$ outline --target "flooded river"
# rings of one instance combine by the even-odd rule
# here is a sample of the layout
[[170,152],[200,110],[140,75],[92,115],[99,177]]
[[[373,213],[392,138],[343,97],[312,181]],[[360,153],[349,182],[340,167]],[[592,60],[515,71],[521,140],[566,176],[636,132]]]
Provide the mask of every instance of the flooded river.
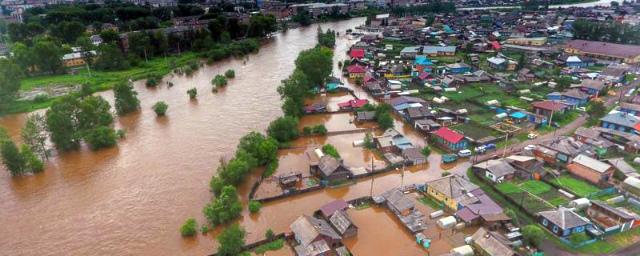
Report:
[[[280,100],[275,88],[292,72],[299,51],[313,47],[316,43],[317,25],[305,28],[292,29],[275,37],[258,52],[245,60],[227,60],[203,68],[191,77],[168,76],[163,80],[172,82],[176,85],[170,88],[163,85],[155,89],[149,89],[139,82],[135,84],[143,107],[140,112],[116,120],[117,127],[127,130],[127,137],[115,148],[94,152],[87,149],[55,156],[48,162],[44,172],[33,176],[13,178],[4,170],[0,170],[0,255],[201,255],[213,252],[216,246],[213,237],[200,235],[194,239],[181,239],[178,229],[186,218],[194,217],[202,224],[204,220],[201,209],[211,198],[208,188],[208,183],[216,168],[220,157],[232,155],[240,137],[253,130],[264,131],[270,121],[281,115]],[[216,94],[210,93],[212,77],[230,68],[235,69],[237,78],[231,80],[228,87]],[[242,219],[251,237],[261,237],[265,226],[274,225],[269,223],[256,224],[269,214],[279,215],[265,209],[263,214]],[[0,123],[16,139],[25,120],[25,115],[14,115],[1,118]],[[344,34],[345,30],[365,23],[363,18],[323,24],[323,28],[331,28]],[[166,118],[157,118],[150,106],[161,99],[170,105]],[[336,54],[343,58],[348,43],[346,39],[340,39],[336,48]],[[198,101],[190,101],[185,91],[192,87],[199,88]],[[288,226],[291,219],[285,219],[277,229]],[[112,92],[103,92],[103,96],[112,101]],[[262,230],[259,235],[253,230]]]

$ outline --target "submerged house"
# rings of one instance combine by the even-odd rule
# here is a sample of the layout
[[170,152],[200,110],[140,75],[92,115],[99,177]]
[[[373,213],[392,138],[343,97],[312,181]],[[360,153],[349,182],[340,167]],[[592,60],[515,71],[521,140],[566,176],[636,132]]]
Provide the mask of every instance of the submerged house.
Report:
[[331,156],[327,155],[322,155],[317,164],[312,163],[310,169],[310,173],[326,181],[339,181],[349,179],[352,173],[343,165],[342,161]]
[[296,255],[301,256],[329,255],[334,249],[340,246],[342,238],[326,221],[309,216],[304,215],[299,217],[289,226],[294,235],[295,240],[297,244],[294,248]]
[[587,229],[592,228],[591,222],[587,219],[581,216],[569,209],[562,207],[558,209],[540,212],[538,221],[543,226],[557,236],[562,237],[567,237],[575,233],[584,233]]
[[399,153],[406,149],[414,147],[408,139],[393,128],[389,128],[380,136],[374,138],[374,143],[375,141],[377,147],[381,152],[386,153]]
[[344,210],[337,210],[329,217],[329,221],[333,227],[334,227],[338,234],[345,238],[353,237],[357,235],[357,231],[358,229]]
[[451,175],[426,182],[427,194],[438,201],[443,203],[450,209],[454,211],[461,209],[466,205],[477,202],[477,198],[470,193],[480,188],[469,181],[458,175]]

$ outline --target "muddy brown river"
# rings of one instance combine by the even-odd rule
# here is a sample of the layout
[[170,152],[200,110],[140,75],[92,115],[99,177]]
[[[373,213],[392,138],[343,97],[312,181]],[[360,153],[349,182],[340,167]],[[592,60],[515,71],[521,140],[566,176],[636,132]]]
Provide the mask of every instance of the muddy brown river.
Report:
[[[275,88],[292,72],[299,51],[313,47],[316,43],[317,24],[306,28],[292,29],[276,36],[257,53],[240,60],[235,59],[223,61],[203,68],[190,77],[167,75],[163,82],[171,81],[176,85],[170,88],[165,85],[152,89],[146,88],[140,81],[135,84],[143,108],[140,112],[116,119],[116,126],[127,131],[127,136],[115,148],[94,152],[85,147],[80,150],[56,155],[47,162],[45,171],[36,175],[12,178],[7,171],[0,169],[0,255],[203,255],[214,252],[217,246],[214,238],[221,229],[190,239],[183,239],[177,231],[186,218],[195,217],[200,224],[205,222],[201,209],[212,198],[207,186],[218,165],[218,159],[232,155],[240,137],[251,131],[264,131],[270,121],[281,115],[280,100]],[[247,242],[263,239],[265,230],[271,228],[277,232],[285,232],[292,221],[301,214],[310,214],[323,204],[335,198],[350,199],[370,194],[372,181],[362,181],[352,186],[315,192],[266,204],[259,214],[249,215],[246,208],[238,221],[247,231]],[[437,164],[407,170],[403,181],[398,173],[389,173],[376,178],[374,182],[374,192],[378,193],[395,186],[423,181],[428,177],[438,177],[443,169]],[[330,28],[340,32],[336,48],[335,61],[344,59],[348,46],[356,41],[343,36],[345,30],[364,23],[364,18],[321,24],[322,29]],[[20,129],[25,122],[26,114],[0,117],[0,125],[6,128],[14,139],[18,139]],[[236,74],[227,87],[216,94],[210,93],[212,77],[228,69],[234,69]],[[160,100],[167,102],[170,106],[166,118],[157,118],[150,106]],[[398,121],[399,130],[404,132],[412,140],[421,143],[421,136]],[[198,88],[199,94],[197,101],[190,101],[185,91],[192,87]],[[241,185],[240,192],[244,201],[255,178]],[[420,251],[415,247],[402,250],[404,255],[419,255]],[[381,214],[361,214],[356,218],[374,218]],[[102,96],[113,102],[112,92],[102,92]],[[355,240],[348,243],[357,247],[366,247]],[[439,156],[430,156],[430,162],[439,163]],[[398,236],[403,241],[397,244],[407,245],[406,237]],[[367,156],[361,156],[363,160],[355,159],[355,164],[367,160]],[[363,97],[367,95],[356,88],[357,95]],[[465,170],[467,165],[463,164],[454,169]],[[320,121],[310,117],[309,124]],[[300,166],[298,162],[292,161],[291,166]]]

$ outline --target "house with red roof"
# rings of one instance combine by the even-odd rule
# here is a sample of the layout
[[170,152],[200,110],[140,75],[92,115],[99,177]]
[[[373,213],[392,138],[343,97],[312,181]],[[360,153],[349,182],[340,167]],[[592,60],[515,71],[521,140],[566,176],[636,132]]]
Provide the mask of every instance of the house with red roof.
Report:
[[490,44],[493,50],[498,51],[500,51],[502,46],[500,44],[498,41],[490,41]]
[[339,103],[338,102],[338,106],[339,106],[341,110],[347,110],[360,108],[369,103],[370,102],[366,99],[353,99],[345,102]]
[[366,69],[364,66],[357,64],[353,64],[347,67],[347,71],[349,74],[349,78],[353,79],[360,78],[364,78],[364,77],[366,73]]
[[365,50],[360,48],[352,48],[350,52],[350,57],[353,59],[361,59],[365,57]]
[[542,115],[548,118],[550,118],[552,114],[561,114],[565,113],[566,110],[570,108],[570,106],[557,101],[554,101],[546,100],[544,101],[540,101],[534,102],[532,103],[533,111],[535,114]]
[[432,137],[436,143],[447,149],[452,151],[456,151],[461,150],[467,148],[469,143],[467,139],[461,134],[446,127],[443,127],[438,130],[432,134]]

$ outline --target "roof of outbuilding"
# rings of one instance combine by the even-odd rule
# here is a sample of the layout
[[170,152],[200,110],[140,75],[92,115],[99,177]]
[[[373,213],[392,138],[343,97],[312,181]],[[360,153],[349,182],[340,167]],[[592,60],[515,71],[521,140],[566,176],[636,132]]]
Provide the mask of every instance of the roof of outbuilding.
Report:
[[486,251],[488,255],[499,256],[511,256],[516,254],[510,247],[506,245],[496,238],[495,233],[489,232],[485,228],[481,227],[472,235],[472,239],[474,243],[479,247]]
[[329,220],[333,226],[338,232],[339,234],[344,235],[348,228],[353,224],[351,220],[344,210],[337,210],[329,219]]
[[603,173],[610,169],[611,165],[590,157],[583,154],[580,154],[573,159],[573,163],[576,163],[588,168],[594,170],[598,172]]
[[308,246],[320,235],[326,236],[337,240],[341,239],[341,236],[335,232],[335,231],[326,221],[309,216],[304,215],[299,217],[290,225],[291,230],[299,241],[304,246]]

